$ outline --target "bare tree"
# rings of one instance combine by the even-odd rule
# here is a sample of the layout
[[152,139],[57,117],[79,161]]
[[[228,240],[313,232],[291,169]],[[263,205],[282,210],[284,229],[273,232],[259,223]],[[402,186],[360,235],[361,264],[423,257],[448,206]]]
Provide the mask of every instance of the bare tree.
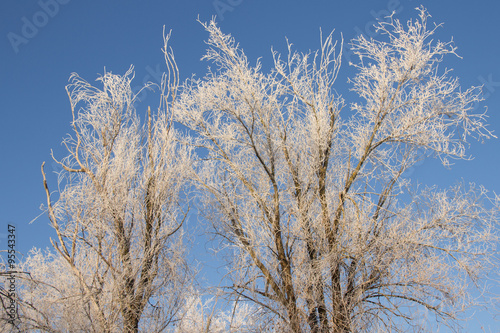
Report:
[[[134,108],[135,96],[131,91],[132,68],[123,76],[106,73],[98,79],[103,85],[102,89],[95,87],[75,74],[71,76],[67,89],[73,116],[73,135],[63,139],[68,155],[58,162],[64,170],[59,174],[61,188],[58,200],[54,203],[42,168],[48,215],[57,236],[57,240],[51,240],[55,252],[34,251],[24,263],[24,269],[30,272],[32,278],[26,280],[20,294],[23,329],[37,329],[50,332],[164,332],[176,317],[182,302],[188,281],[182,236],[182,225],[187,213],[187,205],[180,200],[190,162],[190,150],[178,145],[177,134],[173,127],[171,109],[175,102],[178,83],[178,74],[176,66],[170,66],[162,85],[162,100],[156,114],[148,110],[144,126]],[[168,35],[165,39],[165,53],[174,58],[167,48]]]
[[362,35],[352,40],[352,47],[359,60],[354,66],[358,72],[350,81],[356,99],[346,107],[343,98],[337,94],[334,85],[342,63],[331,34],[321,40],[321,48],[315,53],[297,54],[289,44],[289,56],[284,60],[274,51],[274,70],[269,74],[262,73],[260,62],[253,66],[231,36],[223,34],[213,21],[203,26],[209,33],[207,59],[217,66],[202,79],[187,81],[174,112],[175,119],[192,130],[194,145],[200,147],[205,161],[197,176],[197,184],[204,194],[204,212],[232,254],[231,279],[226,289],[236,297],[253,302],[264,309],[278,331],[305,332],[405,331],[418,325],[417,310],[424,309],[449,325],[459,318],[460,311],[473,303],[469,287],[497,264],[494,252],[497,240],[497,198],[481,187],[460,185],[444,190],[413,185],[402,176],[416,161],[433,156],[448,164],[449,159],[466,159],[467,138],[485,139],[493,135],[485,128],[484,115],[474,113],[473,104],[480,99],[479,88],[461,90],[457,79],[450,77],[450,71],[437,68],[443,57],[456,54],[453,44],[430,40],[436,28],[427,28],[428,13],[421,7],[418,18],[404,25],[392,17],[377,24],[382,40],[367,40]]

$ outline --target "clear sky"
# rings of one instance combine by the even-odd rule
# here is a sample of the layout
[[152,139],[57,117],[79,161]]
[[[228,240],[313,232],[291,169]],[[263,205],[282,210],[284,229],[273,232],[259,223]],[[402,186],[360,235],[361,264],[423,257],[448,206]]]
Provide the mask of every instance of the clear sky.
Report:
[[[70,131],[71,112],[64,88],[72,71],[92,83],[104,69],[122,75],[133,63],[137,87],[147,81],[157,82],[165,67],[162,54],[162,27],[172,31],[171,43],[183,79],[194,73],[202,77],[208,64],[200,61],[205,49],[207,34],[196,20],[208,21],[215,14],[222,30],[235,36],[253,63],[261,56],[264,68],[271,66],[271,47],[285,54],[285,36],[289,39],[299,51],[315,50],[319,45],[319,28],[328,33],[334,29],[337,39],[343,34],[346,42],[360,33],[377,38],[371,26],[378,16],[382,18],[395,9],[397,18],[403,21],[416,17],[415,7],[423,5],[428,9],[435,23],[444,23],[436,38],[447,41],[453,38],[462,58],[446,57],[442,66],[453,68],[463,87],[484,84],[484,102],[477,107],[488,107],[490,128],[500,135],[500,19],[500,1],[477,1],[357,0],[349,1],[315,0],[150,0],[146,1],[2,0],[0,12],[0,224],[0,250],[6,249],[7,224],[17,225],[17,249],[25,254],[32,247],[47,247],[52,233],[45,215],[28,224],[41,213],[39,206],[46,201],[39,166],[46,160],[46,171],[57,171],[59,167],[50,160],[50,148],[58,158],[65,154],[60,144],[63,136]],[[494,139],[482,144],[473,142],[469,151],[475,160],[458,162],[448,171],[436,161],[430,160],[416,167],[406,175],[416,181],[445,187],[461,179],[483,185],[500,194],[500,180],[498,176],[500,139]],[[467,330],[471,332],[499,332],[500,323],[480,309],[468,325]],[[349,103],[347,78],[353,73],[347,48],[338,80],[338,91],[343,92]],[[158,97],[149,92],[137,112],[145,113],[147,105],[156,106]],[[56,191],[56,177],[51,173],[48,181]]]

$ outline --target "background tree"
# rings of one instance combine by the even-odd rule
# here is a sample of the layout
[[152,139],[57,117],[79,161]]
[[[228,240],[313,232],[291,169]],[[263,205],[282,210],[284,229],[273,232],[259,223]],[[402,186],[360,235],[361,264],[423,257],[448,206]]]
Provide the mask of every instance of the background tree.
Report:
[[233,302],[226,307],[217,304],[218,297],[207,297],[192,290],[185,301],[181,310],[182,315],[182,319],[172,332],[176,333],[207,332],[214,333],[226,333],[277,332],[259,317],[262,311],[260,307],[248,304],[244,302]]
[[[58,239],[52,241],[55,252],[34,251],[24,262],[24,269],[31,274],[20,290],[21,330],[38,329],[51,332],[162,332],[174,320],[183,300],[188,277],[182,238],[182,225],[187,213],[186,203],[180,202],[190,160],[190,150],[177,144],[177,134],[172,125],[171,110],[175,100],[178,80],[177,68],[171,66],[162,83],[162,102],[156,114],[148,110],[146,121],[143,126],[134,108],[136,97],[131,91],[132,68],[123,76],[106,73],[98,79],[103,85],[102,89],[96,88],[75,74],[71,76],[67,90],[71,105],[74,135],[62,141],[69,154],[59,162],[64,170],[59,174],[60,192],[58,200],[54,203],[42,169],[47,197],[47,212]],[[167,36],[164,51],[168,55]]]
[[450,71],[437,68],[444,55],[455,54],[454,44],[430,40],[436,28],[427,28],[428,13],[421,7],[418,20],[409,21],[406,27],[391,17],[375,26],[384,40],[367,40],[362,35],[352,41],[352,49],[359,58],[357,74],[349,81],[356,96],[348,108],[333,87],[342,62],[331,35],[321,39],[321,48],[315,53],[297,54],[289,44],[289,56],[284,60],[274,51],[274,71],[263,75],[260,62],[253,66],[231,36],[223,34],[213,21],[203,25],[210,35],[205,58],[217,66],[202,79],[188,80],[175,110],[175,119],[193,131],[195,145],[203,149],[204,165],[197,175],[198,186],[204,193],[204,211],[225,244],[233,252],[228,292],[262,306],[279,331],[304,332],[406,331],[418,325],[418,309],[425,309],[447,324],[452,324],[462,310],[473,303],[469,286],[498,264],[495,252],[498,222],[496,197],[490,198],[482,187],[460,184],[448,190],[415,186],[401,176],[417,161],[434,155],[447,164],[449,159],[466,159],[467,138],[483,139],[492,136],[484,125],[484,114],[475,114],[472,107],[480,98],[478,87],[461,90],[457,79],[449,76]]

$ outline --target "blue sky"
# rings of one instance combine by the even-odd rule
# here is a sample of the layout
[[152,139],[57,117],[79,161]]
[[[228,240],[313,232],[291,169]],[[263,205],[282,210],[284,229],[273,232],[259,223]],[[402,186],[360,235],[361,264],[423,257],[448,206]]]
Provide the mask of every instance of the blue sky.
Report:
[[[133,64],[137,86],[146,81],[156,82],[165,68],[162,53],[162,27],[172,31],[171,41],[183,80],[194,73],[202,77],[208,64],[200,61],[205,49],[206,33],[196,19],[207,21],[216,14],[222,31],[234,35],[253,63],[261,56],[264,68],[271,66],[271,47],[285,53],[285,36],[302,52],[319,47],[319,28],[328,33],[334,29],[337,39],[342,33],[346,41],[361,33],[369,37],[377,37],[371,28],[375,19],[395,10],[396,17],[404,21],[416,16],[415,6],[423,5],[428,9],[434,22],[444,22],[444,27],[438,31],[437,38],[446,41],[453,37],[461,58],[448,57],[442,66],[453,68],[463,87],[484,84],[484,103],[478,107],[488,107],[490,128],[500,134],[500,20],[500,2],[491,0],[476,2],[449,0],[434,1],[398,0],[351,1],[241,0],[151,0],[147,1],[3,0],[0,12],[0,118],[0,250],[6,248],[7,224],[17,225],[17,249],[25,254],[32,247],[47,247],[52,234],[45,215],[29,225],[41,212],[39,206],[46,201],[40,171],[41,162],[47,161],[46,171],[59,170],[50,157],[50,149],[61,158],[64,152],[60,144],[62,137],[69,132],[71,116],[67,97],[64,88],[72,71],[91,82],[104,70],[122,74]],[[474,161],[460,161],[447,171],[435,160],[426,161],[412,170],[407,176],[424,183],[448,186],[458,179],[485,185],[489,189],[500,194],[500,181],[498,174],[500,140],[494,139],[482,144],[472,142],[470,152]],[[492,317],[480,311],[467,327],[470,332],[481,332],[481,321],[486,332],[496,332]],[[338,81],[338,90],[349,96],[347,79],[353,72],[345,55]],[[157,106],[157,97],[148,92],[139,108],[138,113],[145,112],[147,105]],[[56,177],[51,174],[48,179],[52,189],[56,190]]]

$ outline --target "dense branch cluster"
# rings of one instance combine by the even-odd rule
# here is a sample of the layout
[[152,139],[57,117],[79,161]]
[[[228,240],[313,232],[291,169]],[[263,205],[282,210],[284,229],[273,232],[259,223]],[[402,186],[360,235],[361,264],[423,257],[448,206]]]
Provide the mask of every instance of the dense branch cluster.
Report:
[[[478,87],[462,90],[457,79],[437,67],[445,55],[455,54],[454,44],[432,41],[436,28],[428,29],[428,13],[420,8],[418,19],[404,25],[392,17],[376,24],[382,40],[355,38],[350,46],[360,61],[353,65],[358,73],[349,81],[357,101],[349,104],[334,90],[343,57],[331,34],[322,39],[319,51],[299,55],[289,44],[286,58],[273,51],[274,69],[265,75],[259,61],[253,67],[238,44],[212,21],[203,25],[209,34],[206,59],[217,67],[201,79],[189,79],[179,88],[177,67],[166,36],[164,52],[168,70],[161,88],[163,98],[157,114],[148,113],[147,125],[141,125],[130,88],[130,71],[122,77],[108,73],[99,79],[104,87],[101,91],[74,74],[68,89],[73,115],[74,136],[63,141],[70,154],[60,162],[64,169],[59,200],[53,205],[47,183],[48,214],[59,239],[52,242],[56,252],[34,251],[23,267],[30,275],[21,294],[22,322],[44,331],[149,332],[351,332],[406,331],[420,327],[422,313],[452,326],[465,308],[475,304],[470,287],[497,266],[498,198],[479,185],[461,183],[446,190],[412,184],[403,174],[420,160],[434,155],[447,165],[450,159],[466,159],[467,139],[490,139],[484,114],[474,114],[473,105],[481,99]],[[192,200],[198,203],[200,215],[209,220],[229,258],[228,273],[218,291],[231,301],[224,310],[187,284],[187,269],[183,260],[182,225],[188,206],[178,200],[189,179]],[[182,134],[174,129],[174,121],[188,129]]]

